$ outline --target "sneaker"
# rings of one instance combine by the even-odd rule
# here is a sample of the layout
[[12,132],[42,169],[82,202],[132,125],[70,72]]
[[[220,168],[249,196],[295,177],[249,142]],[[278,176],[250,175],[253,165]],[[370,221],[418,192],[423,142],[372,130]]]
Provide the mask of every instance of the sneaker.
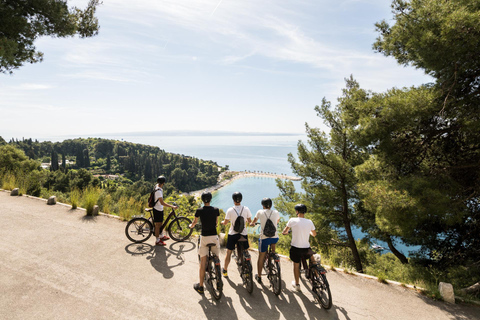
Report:
[[292,281],[292,286],[295,291],[299,292],[301,291],[299,283],[298,286],[295,281]]
[[257,273],[255,276],[255,280],[260,284],[262,284],[262,279]]
[[201,287],[199,283],[196,283],[196,285],[195,283],[193,287],[198,293],[203,294],[204,294],[204,288],[202,285]]
[[228,274],[227,270],[223,269],[222,268],[222,273],[225,278],[228,278]]
[[167,244],[161,240],[159,241],[157,241],[156,244],[158,246],[164,246]]
[[165,241],[171,239],[167,236],[162,236],[164,237],[160,238],[160,240]]

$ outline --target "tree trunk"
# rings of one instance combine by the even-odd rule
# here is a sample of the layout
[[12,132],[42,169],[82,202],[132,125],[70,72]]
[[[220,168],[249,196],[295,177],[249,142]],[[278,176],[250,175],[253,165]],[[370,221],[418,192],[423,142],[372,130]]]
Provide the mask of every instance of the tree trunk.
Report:
[[355,240],[352,233],[351,228],[350,222],[348,218],[344,218],[345,229],[347,234],[348,240],[348,244],[352,252],[353,257],[355,262],[355,266],[358,273],[363,273],[363,269],[362,264],[356,245]]
[[479,294],[480,292],[480,282],[477,282],[477,283],[471,286],[460,290],[462,293],[469,294]]
[[400,252],[394,247],[393,242],[390,235],[387,235],[387,243],[389,248],[394,255],[400,260],[402,264],[408,264],[408,259]]
[[343,217],[345,228],[347,234],[349,246],[352,252],[353,257],[355,262],[355,266],[358,273],[363,273],[363,268],[359,253],[358,252],[354,238],[351,230],[351,226],[349,217],[348,202],[348,197],[345,186],[346,185],[342,184],[343,212]]

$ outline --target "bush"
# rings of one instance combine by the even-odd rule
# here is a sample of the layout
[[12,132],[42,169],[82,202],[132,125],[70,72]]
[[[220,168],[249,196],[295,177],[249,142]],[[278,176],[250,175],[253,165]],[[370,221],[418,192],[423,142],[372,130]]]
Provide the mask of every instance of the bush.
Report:
[[81,193],[78,189],[74,188],[70,193],[70,204],[72,205],[72,209],[76,209],[78,206],[81,195]]
[[8,190],[12,190],[17,187],[17,180],[15,175],[9,172],[9,173],[4,174],[2,178],[2,188]]
[[85,191],[83,195],[83,205],[86,210],[87,217],[93,215],[93,209],[94,205],[96,205],[98,201],[100,193],[100,191],[98,188],[88,187]]

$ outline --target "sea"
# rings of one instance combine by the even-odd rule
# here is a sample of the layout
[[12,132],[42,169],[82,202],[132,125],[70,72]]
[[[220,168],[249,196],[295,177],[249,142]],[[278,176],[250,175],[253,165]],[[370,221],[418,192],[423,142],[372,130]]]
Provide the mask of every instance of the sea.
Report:
[[[307,138],[305,134],[257,135],[253,134],[243,135],[201,135],[197,134],[169,135],[140,134],[130,135],[126,134],[106,138],[157,146],[166,151],[199,158],[205,160],[211,160],[222,166],[228,166],[230,170],[239,171],[257,171],[280,174],[294,175],[288,159],[288,154],[296,155],[299,140],[307,144]],[[274,178],[258,177],[246,177],[234,181],[213,194],[212,205],[220,208],[225,211],[234,204],[231,197],[234,192],[239,191],[243,196],[242,204],[248,207],[254,217],[258,210],[262,209],[261,200],[265,197],[274,198],[279,196],[279,191]],[[402,243],[397,243],[396,248],[407,256],[412,252],[417,251],[420,247],[409,247]],[[385,253],[389,251],[386,243],[373,239],[373,244],[384,248],[378,252]],[[355,228],[352,231],[356,239],[364,238],[365,234],[359,229]],[[293,181],[297,192],[302,192],[301,181]],[[254,233],[259,230],[249,230]],[[289,219],[285,215],[283,219]]]

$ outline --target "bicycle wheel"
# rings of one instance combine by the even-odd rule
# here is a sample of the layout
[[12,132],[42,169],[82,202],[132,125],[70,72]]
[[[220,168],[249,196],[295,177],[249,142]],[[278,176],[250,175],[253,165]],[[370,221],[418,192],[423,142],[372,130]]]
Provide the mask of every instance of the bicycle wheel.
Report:
[[271,261],[270,262],[269,279],[272,287],[272,289],[275,295],[279,295],[281,292],[281,276],[280,263],[278,257],[270,257]]
[[332,305],[332,298],[331,293],[328,282],[325,275],[321,274],[321,270],[319,267],[313,266],[310,270],[311,281],[312,285],[312,290],[314,294],[315,299],[319,302],[322,307],[326,309],[330,309]]
[[209,290],[211,294],[216,300],[220,300],[222,294],[223,288],[223,282],[221,276],[222,276],[220,266],[220,260],[216,256],[208,259],[207,274],[206,272],[207,278],[207,283]]
[[151,223],[148,219],[144,218],[134,218],[127,223],[125,230],[126,235],[129,240],[135,243],[140,243],[145,241],[149,239],[153,233],[153,227]]
[[252,293],[253,291],[253,285],[252,266],[250,260],[247,260],[245,251],[243,255],[242,268],[242,278],[247,290],[247,292]]
[[168,228],[168,232],[170,236],[170,238],[176,241],[184,241],[188,239],[194,230],[188,227],[192,222],[191,220],[185,217],[177,217],[179,218],[176,218],[169,224]]

